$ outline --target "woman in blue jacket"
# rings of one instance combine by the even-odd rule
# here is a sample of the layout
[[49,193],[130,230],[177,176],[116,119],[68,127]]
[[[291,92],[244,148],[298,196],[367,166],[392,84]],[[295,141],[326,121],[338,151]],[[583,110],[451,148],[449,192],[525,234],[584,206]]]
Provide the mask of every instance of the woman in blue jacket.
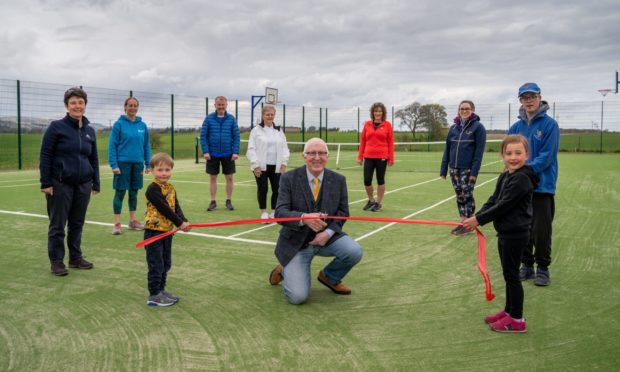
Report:
[[[473,102],[468,100],[463,100],[458,107],[458,114],[449,130],[440,170],[440,176],[445,179],[449,168],[450,178],[456,194],[457,207],[461,221],[474,215],[475,209],[475,201],[473,197],[473,192],[477,176],[480,169],[486,142],[486,130],[480,122],[479,116],[475,114],[475,106]],[[459,225],[450,232],[455,235],[464,235],[470,232]]]
[[114,223],[112,234],[117,235],[121,234],[121,213],[123,200],[126,192],[129,191],[128,202],[130,220],[127,227],[133,230],[143,230],[144,226],[135,217],[137,206],[137,193],[143,186],[143,174],[149,172],[149,163],[151,155],[148,127],[137,114],[139,103],[135,97],[128,97],[124,104],[125,115],[121,115],[113,126],[110,136],[108,150],[109,163],[114,174],[113,185],[115,192],[113,201]]
[[59,276],[67,275],[68,271],[64,263],[65,251],[64,245],[65,237],[65,226],[67,230],[67,245],[69,253],[69,268],[91,269],[94,265],[82,257],[81,238],[85,217],[91,194],[97,194],[100,190],[99,166],[95,132],[84,115],[87,102],[87,94],[80,88],[74,87],[64,93],[64,103],[67,110],[66,116],[60,120],[52,121],[43,136],[40,154],[40,174],[41,192],[45,193],[49,218],[48,243],[48,252],[52,274]]

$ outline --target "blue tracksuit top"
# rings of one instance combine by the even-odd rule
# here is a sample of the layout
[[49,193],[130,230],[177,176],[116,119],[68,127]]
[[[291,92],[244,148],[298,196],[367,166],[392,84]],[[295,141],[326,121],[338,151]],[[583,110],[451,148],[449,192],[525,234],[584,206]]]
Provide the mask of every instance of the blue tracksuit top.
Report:
[[451,168],[460,169],[471,169],[471,176],[477,177],[480,169],[485,148],[486,142],[486,130],[480,122],[480,118],[473,113],[465,124],[461,126],[459,117],[455,118],[455,124],[450,127],[446,140],[446,145],[442,159],[440,171],[440,176],[445,177],[448,171],[448,164]]
[[53,186],[52,180],[69,185],[78,185],[92,180],[92,189],[100,192],[99,166],[95,131],[86,117],[82,117],[82,125],[80,129],[78,121],[67,114],[63,119],[52,121],[43,136],[40,154],[40,181],[42,189]]
[[206,117],[203,122],[200,134],[200,140],[203,154],[208,153],[212,156],[217,157],[225,157],[240,153],[240,135],[238,126],[235,117],[225,112],[224,117],[218,119],[216,111]]
[[558,175],[558,161],[557,156],[559,147],[560,135],[560,131],[557,122],[546,113],[549,108],[547,101],[542,101],[539,110],[529,122],[527,116],[523,107],[520,108],[519,120],[510,127],[508,134],[520,134],[527,138],[530,148],[530,156],[528,163],[534,170],[539,177],[540,181],[534,192],[539,193],[555,194]]
[[108,151],[108,160],[111,168],[115,169],[119,167],[118,162],[137,163],[142,163],[149,169],[151,153],[149,134],[147,126],[138,115],[132,122],[126,115],[121,115],[117,121],[113,125],[109,140]]

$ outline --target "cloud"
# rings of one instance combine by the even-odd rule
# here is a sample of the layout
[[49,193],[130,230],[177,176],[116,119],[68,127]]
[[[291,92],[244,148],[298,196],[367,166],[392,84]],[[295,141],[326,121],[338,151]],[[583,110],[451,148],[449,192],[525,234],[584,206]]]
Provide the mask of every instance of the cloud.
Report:
[[620,67],[620,52],[616,42],[620,12],[617,1],[606,0],[586,3],[577,0],[537,2],[528,0],[517,2],[474,0],[466,3],[423,0],[412,2],[394,1],[292,1],[275,4],[254,0],[236,2],[170,1],[153,0],[138,3],[118,0],[102,1],[24,1],[6,3],[0,16],[4,31],[0,31],[0,70],[5,78],[67,83],[81,82],[90,86],[203,96],[225,95],[243,100],[263,92],[265,85],[276,87],[283,102],[295,105],[307,103],[325,107],[364,106],[376,101],[399,105],[416,100],[423,102],[457,102],[464,98],[491,103],[515,102],[515,90],[523,81],[537,81],[542,87],[545,95],[559,101],[599,100],[597,89],[611,87],[612,73]]

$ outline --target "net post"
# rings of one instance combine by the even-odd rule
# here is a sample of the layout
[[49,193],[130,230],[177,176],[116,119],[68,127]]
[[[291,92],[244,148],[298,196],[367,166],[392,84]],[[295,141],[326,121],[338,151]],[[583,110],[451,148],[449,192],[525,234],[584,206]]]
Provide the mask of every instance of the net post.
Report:
[[341,143],[338,143],[337,152],[336,162],[336,166],[338,169],[340,155],[341,147]]

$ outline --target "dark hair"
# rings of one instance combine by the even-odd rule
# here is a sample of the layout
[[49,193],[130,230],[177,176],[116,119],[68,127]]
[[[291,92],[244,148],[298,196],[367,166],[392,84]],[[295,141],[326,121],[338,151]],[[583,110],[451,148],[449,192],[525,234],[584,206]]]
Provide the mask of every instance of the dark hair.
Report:
[[68,105],[68,102],[71,97],[75,97],[82,98],[84,101],[86,105],[87,103],[87,95],[85,91],[82,88],[78,87],[73,87],[69,89],[64,93],[64,102],[65,106]]
[[129,101],[131,100],[135,100],[139,107],[139,102],[136,97],[131,96],[127,98],[124,102],[124,108],[126,108]]
[[470,105],[473,112],[474,110],[475,112],[475,107],[474,103],[470,100],[464,100],[460,102],[458,106],[458,109],[460,109],[460,106],[464,103],[466,103]]
[[375,102],[377,103],[373,103],[370,108],[370,118],[374,120],[374,110],[377,108],[381,108],[382,112],[382,116],[381,120],[384,121],[386,120],[387,110],[384,104],[380,102]]
[[512,135],[507,135],[504,139],[501,144],[501,154],[503,155],[505,152],[507,145],[512,144],[519,143],[523,144],[525,150],[528,155],[529,155],[529,147],[528,140],[523,136],[519,134],[510,134]]
[[160,164],[169,165],[172,169],[174,166],[174,161],[170,155],[166,153],[160,152],[162,153],[157,153],[151,157],[150,163],[150,167],[153,168]]

